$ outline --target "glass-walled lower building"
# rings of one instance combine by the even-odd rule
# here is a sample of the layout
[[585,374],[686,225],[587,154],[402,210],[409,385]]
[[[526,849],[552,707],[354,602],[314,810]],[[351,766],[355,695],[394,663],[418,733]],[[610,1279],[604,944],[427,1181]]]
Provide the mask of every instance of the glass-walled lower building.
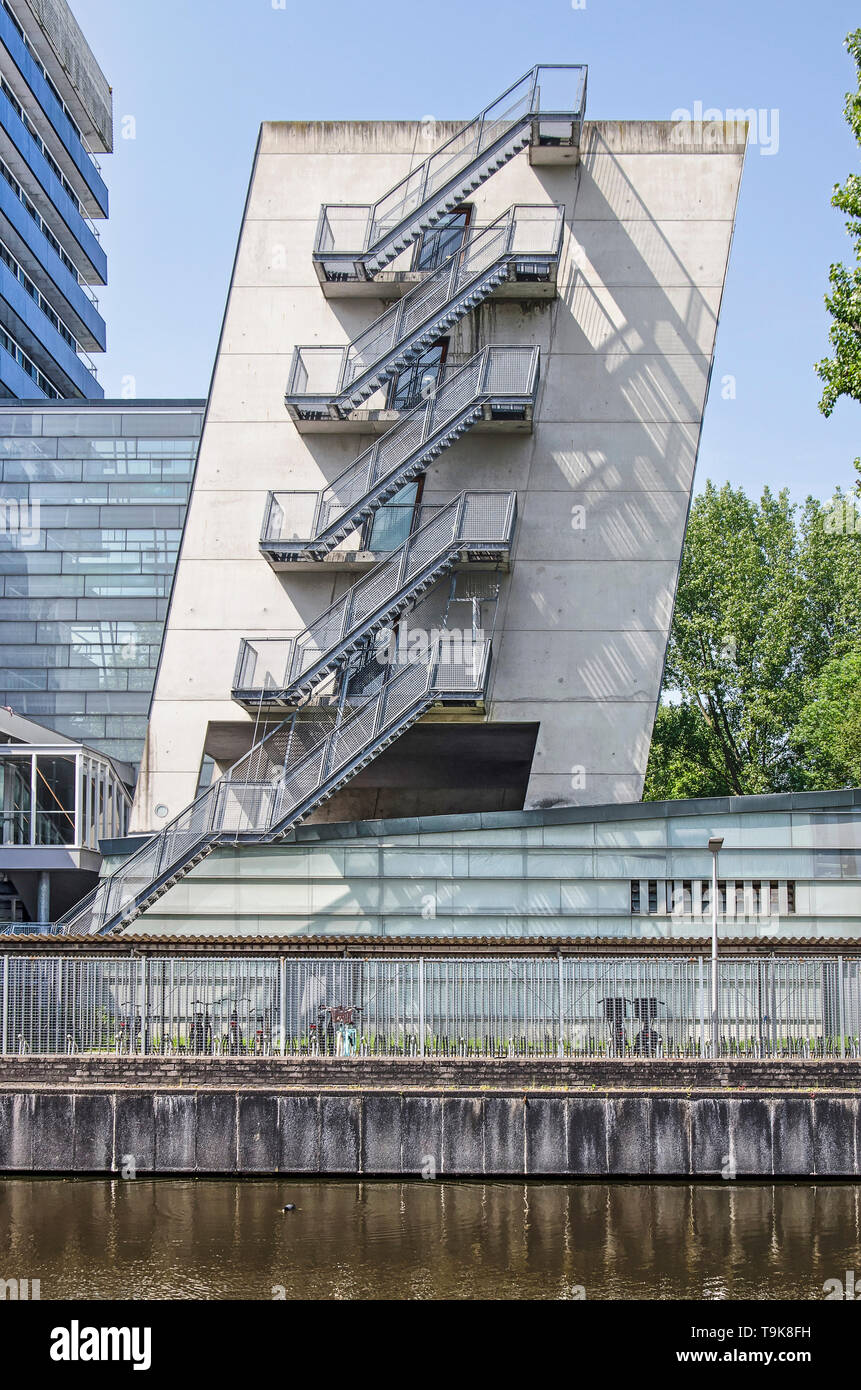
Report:
[[81,745],[70,745],[59,753],[56,747],[0,745],[0,816],[3,846],[87,848],[98,852],[100,840],[126,834],[131,803],[128,790],[111,760]]
[[125,763],[139,764],[166,612],[202,424],[204,401],[0,402],[0,704]]
[[0,708],[0,934],[32,924],[46,924],[76,902],[94,885],[101,865],[100,843],[127,829],[131,803],[132,769],[96,750]]

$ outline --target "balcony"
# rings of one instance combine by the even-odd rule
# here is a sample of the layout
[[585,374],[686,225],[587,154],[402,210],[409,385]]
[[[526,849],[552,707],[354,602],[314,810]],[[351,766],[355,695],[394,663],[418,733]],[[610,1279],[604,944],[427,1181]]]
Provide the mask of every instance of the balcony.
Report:
[[[558,255],[563,228],[564,206],[519,205],[512,248],[517,254],[510,266],[507,278],[494,289],[492,297],[497,300],[528,302],[554,299],[557,288]],[[400,299],[430,278],[442,261],[437,261],[421,269],[417,268],[425,244],[421,239],[399,259],[410,263],[394,269],[381,271],[371,280],[349,279],[337,271],[319,274],[324,298],[365,298],[387,302]],[[463,250],[493,224],[477,223],[468,229],[459,250]],[[330,213],[338,223],[353,211],[349,206]]]
[[[447,504],[390,503],[383,507],[354,534],[353,544],[345,544],[318,558],[306,552],[296,554],[296,546],[302,544],[289,534],[304,527],[293,523],[294,516],[299,522],[312,518],[318,494],[272,493],[269,497],[264,534],[260,543],[261,551],[275,572],[307,572],[317,569],[332,573],[365,573],[400,546],[412,533],[420,529],[441,512]],[[472,549],[453,568],[487,569],[507,571],[510,566],[508,553],[488,555]]]
[[[414,670],[429,679],[432,695],[426,713],[455,713],[461,708],[472,717],[483,715],[493,646],[490,639],[466,640],[459,631],[444,631],[436,634],[439,651],[437,668],[431,673],[426,658],[418,658],[414,664],[380,661],[378,667],[378,688],[368,684],[353,694],[347,681],[335,679],[327,690],[315,696],[310,707],[318,710],[331,709],[334,717],[338,710],[349,718],[402,676]],[[297,706],[285,693],[283,680],[291,658],[292,644],[273,638],[242,642],[232,697],[250,714],[282,718]]]
[[[331,398],[323,393],[310,399],[288,396],[288,413],[300,434],[356,434],[387,435],[398,427],[403,428],[416,411],[437,399],[440,404],[458,383],[459,375],[475,360],[452,356],[432,365],[420,359],[392,384],[384,404],[368,409],[350,410],[343,417],[331,414],[326,404]],[[481,434],[531,434],[538,381],[539,348],[495,343],[480,351],[492,354],[492,360],[500,368],[492,373],[492,394],[481,403],[480,413],[471,426]],[[305,354],[297,349],[290,382],[298,381],[310,370],[309,384],[324,388],[337,378],[342,349],[334,349],[337,360],[324,349],[322,354]]]
[[[81,133],[63,105],[58,93],[49,82],[43,64],[34,56],[19,27],[4,7],[0,7],[0,39],[12,58],[15,66],[8,74],[8,79],[21,103],[28,107],[30,116],[47,120],[60,141],[56,153],[66,176],[78,182],[78,194],[90,216],[96,217],[108,215],[108,194],[97,160],[84,144]],[[37,100],[39,111],[34,112],[28,100],[27,88]]]

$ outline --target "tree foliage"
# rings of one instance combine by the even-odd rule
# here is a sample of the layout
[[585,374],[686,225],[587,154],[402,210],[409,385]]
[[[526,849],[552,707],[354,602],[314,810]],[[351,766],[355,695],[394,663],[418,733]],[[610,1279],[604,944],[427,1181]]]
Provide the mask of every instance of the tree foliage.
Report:
[[748,498],[742,489],[709,484],[692,506],[665,671],[663,696],[656,723],[644,795],[648,799],[721,794],[748,794],[845,783],[851,763],[811,752],[819,736],[807,707],[815,705],[822,721],[835,715],[836,685],[817,685],[827,667],[861,650],[861,521],[856,535],[854,509],[839,495],[826,507],[812,498],[801,508],[792,505],[787,493],[765,490],[758,502]]
[[816,680],[811,683],[810,698],[801,715],[793,735],[806,785],[812,788],[824,786],[861,785],[861,650],[856,649],[826,663]]
[[[819,407],[826,416],[830,416],[838,400],[844,396],[861,402],[861,175],[852,172],[843,185],[835,186],[831,204],[847,216],[846,229],[854,244],[855,262],[853,266],[833,264],[830,269],[830,290],[825,302],[832,319],[829,337],[832,354],[818,363],[816,369],[823,383],[823,393]],[[847,121],[861,148],[861,28],[847,36],[846,46],[856,66],[856,91],[847,93],[844,109]]]

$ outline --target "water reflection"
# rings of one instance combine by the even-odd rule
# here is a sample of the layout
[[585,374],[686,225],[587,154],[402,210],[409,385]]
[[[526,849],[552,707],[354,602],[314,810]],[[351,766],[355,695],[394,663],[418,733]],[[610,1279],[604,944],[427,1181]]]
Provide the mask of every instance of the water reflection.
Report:
[[[861,1187],[857,1184],[592,1184],[423,1182],[138,1180],[133,1182],[74,1179],[0,1179],[0,1278],[40,1278],[43,1299],[116,1297],[269,1299],[280,1285],[286,1297],[350,1299],[452,1298],[567,1299],[585,1289],[587,1299],[772,1298],[819,1299],[825,1279],[861,1269]],[[281,1213],[287,1201],[297,1204],[294,1213]]]

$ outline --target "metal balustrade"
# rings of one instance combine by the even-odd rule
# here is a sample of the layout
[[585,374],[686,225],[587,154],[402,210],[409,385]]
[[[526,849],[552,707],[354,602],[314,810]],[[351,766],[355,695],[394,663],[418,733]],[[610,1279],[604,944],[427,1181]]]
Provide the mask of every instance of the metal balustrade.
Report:
[[353,709],[307,708],[297,712],[258,742],[234,767],[139,849],[58,922],[64,934],[102,933],[123,927],[183,877],[221,841],[269,842],[279,840],[340,788],[415,721],[439,698],[448,694],[476,698],[486,687],[491,655],[490,642],[482,643],[459,661],[444,661],[444,643],[439,636],[423,661],[389,669],[380,687]]
[[[544,1057],[629,1057],[706,1058],[711,1055],[710,1014],[711,960],[703,955],[681,960],[644,955],[633,957],[339,959],[311,957],[24,958],[0,953],[0,1050],[1,1054],[281,1055]],[[860,1057],[861,977],[857,958],[728,959],[719,961],[720,1056],[724,1058]]]
[[[269,652],[270,639],[242,639],[234,679],[233,698],[256,703],[266,695],[268,701],[292,702],[302,698],[362,643],[393,620],[453,567],[463,552],[501,558],[511,545],[517,516],[516,494],[465,493],[434,510],[434,515],[292,640],[276,639]],[[283,654],[283,666],[276,665]]]
[[450,374],[417,405],[407,413],[321,492],[269,493],[260,546],[275,559],[322,559],[402,488],[425,471],[429,463],[473,425],[486,408],[504,410],[508,419],[518,406],[525,412],[533,406],[539,380],[540,352],[538,346],[493,346],[484,348]]
[[368,280],[530,144],[572,153],[579,148],[586,101],[587,69],[585,65],[536,65],[372,205],[324,205],[319,218],[313,259],[322,280]]
[[514,205],[488,226],[471,234],[462,246],[425,279],[380,315],[365,331],[343,347],[300,345],[295,347],[285,402],[293,411],[327,412],[341,419],[416,358],[433,341],[490,294],[510,274],[517,275],[519,263],[528,279],[535,279],[539,263],[548,267],[558,263],[562,242],[564,207],[552,205]]

